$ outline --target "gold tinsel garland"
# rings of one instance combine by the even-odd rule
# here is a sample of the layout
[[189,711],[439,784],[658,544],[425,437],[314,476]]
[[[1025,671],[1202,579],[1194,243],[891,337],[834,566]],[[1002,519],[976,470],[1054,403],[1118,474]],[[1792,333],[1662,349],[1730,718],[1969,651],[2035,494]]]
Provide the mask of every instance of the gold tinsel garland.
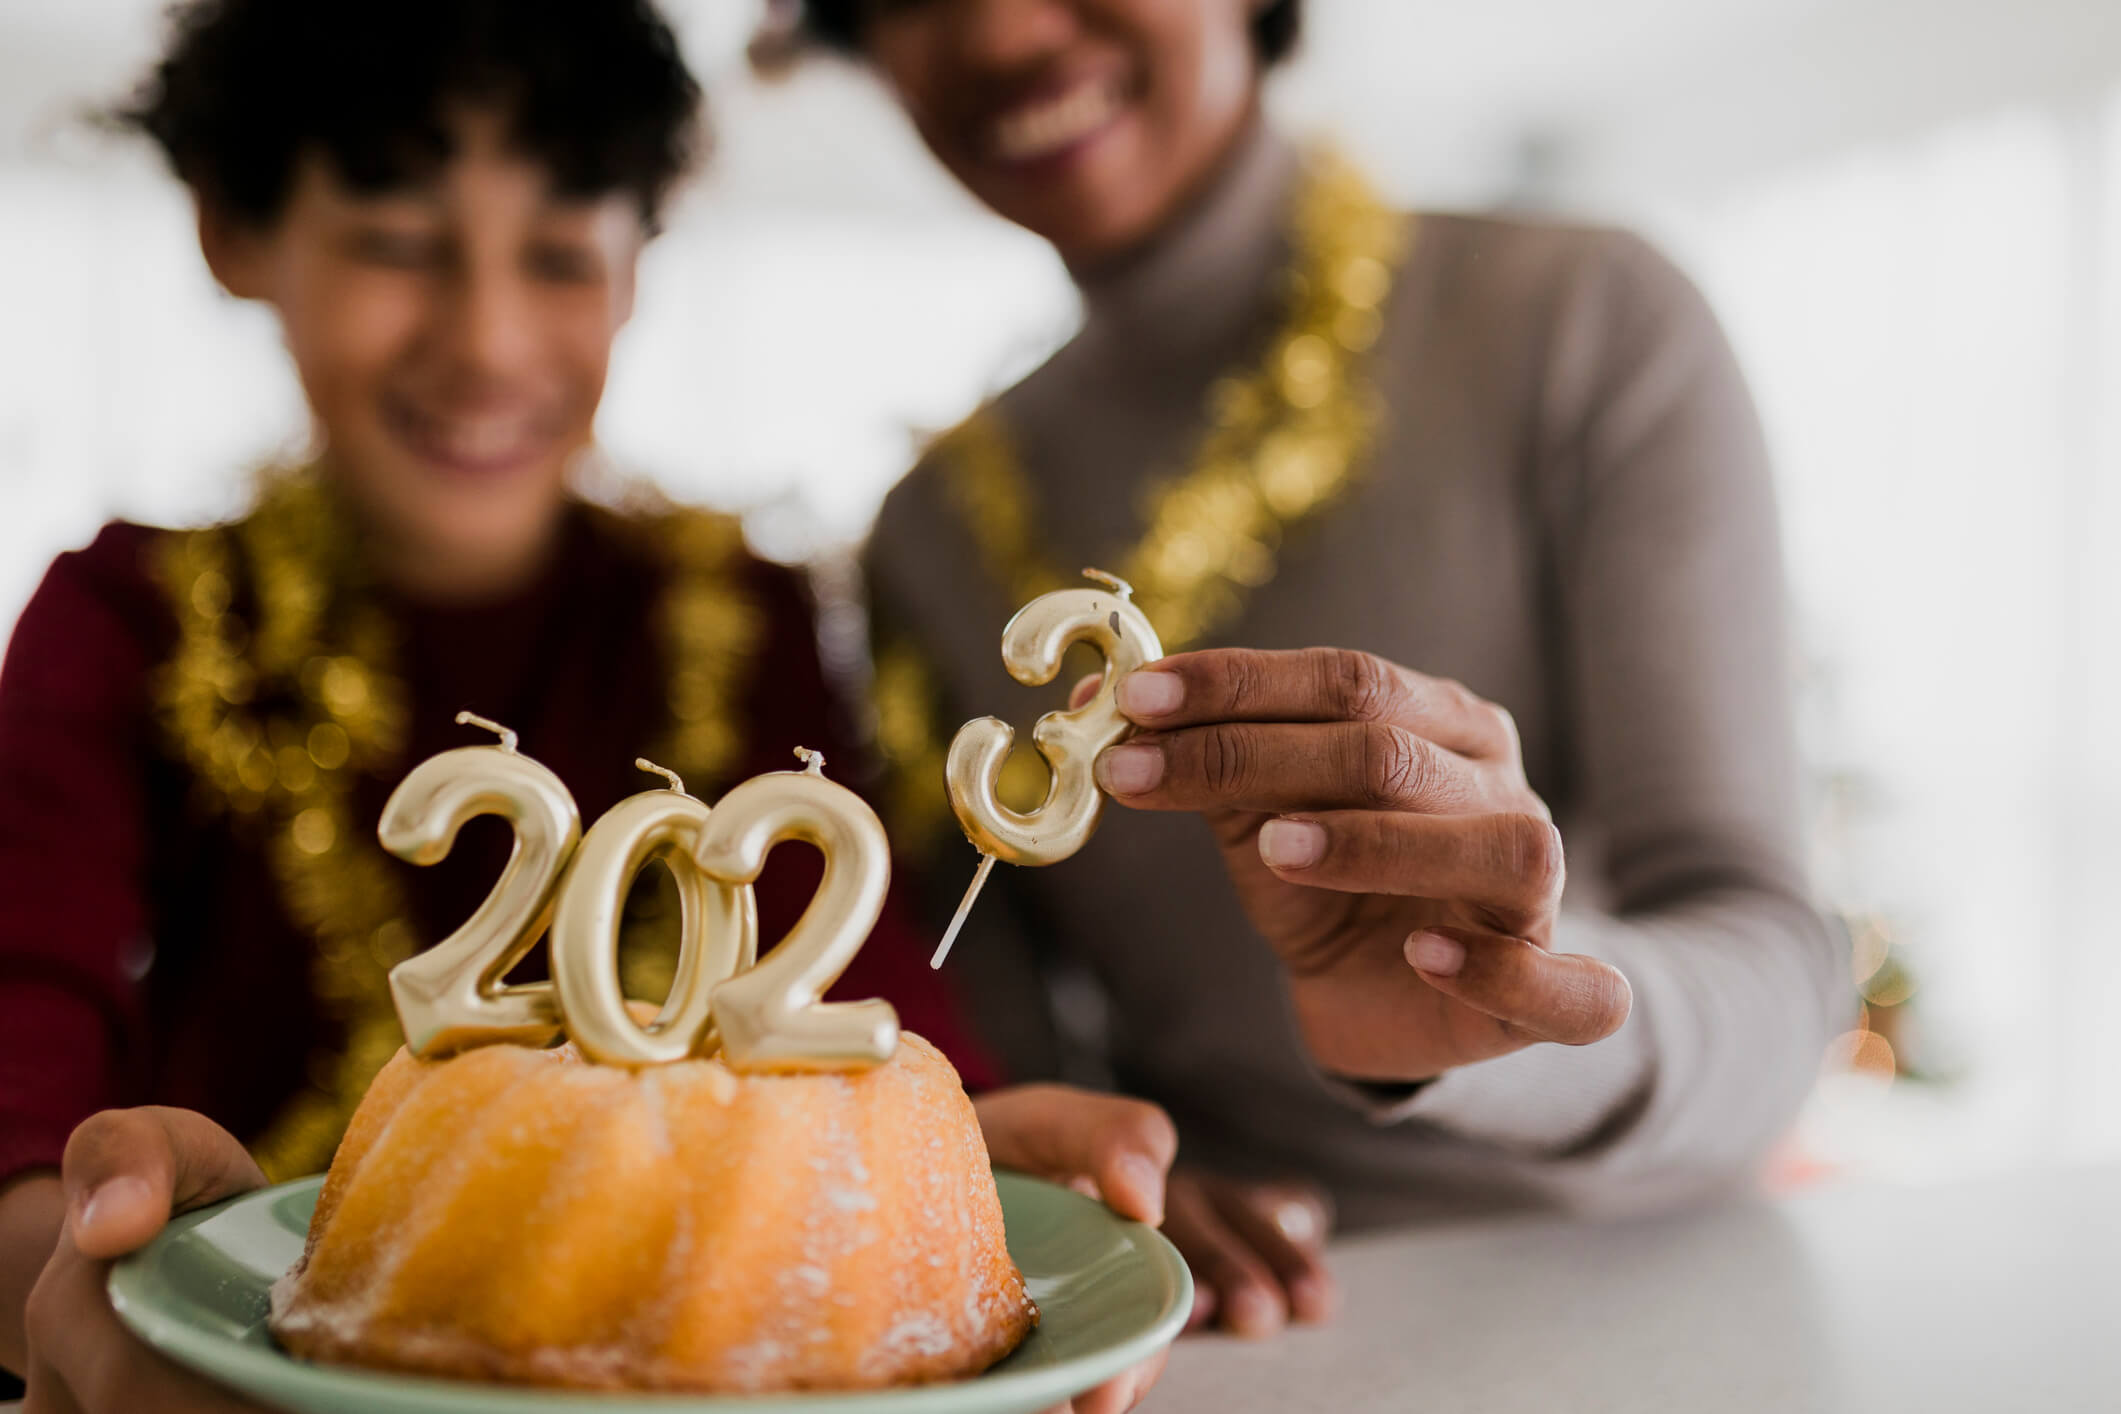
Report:
[[[303,1087],[251,1146],[262,1167],[277,1179],[323,1168],[367,1086],[403,1040],[386,981],[390,969],[429,941],[415,938],[393,867],[349,803],[355,779],[397,765],[404,735],[405,691],[389,670],[395,647],[390,622],[361,591],[359,566],[339,531],[327,491],[310,473],[269,476],[250,515],[230,524],[172,535],[157,567],[178,618],[178,642],[156,685],[161,720],[176,755],[190,768],[206,809],[260,822],[268,861],[290,919],[314,935],[313,986],[323,1010],[342,1030],[343,1044],[313,1053]],[[733,519],[656,503],[625,523],[639,524],[669,562],[671,576],[661,607],[670,673],[670,729],[656,756],[695,781],[712,780],[732,766],[742,741],[734,709],[761,631],[756,612],[733,573],[743,542]],[[628,976],[629,989],[654,989],[657,976]],[[248,578],[250,619],[240,615],[238,588]]]
[[[1249,594],[1275,577],[1285,532],[1339,502],[1374,443],[1382,407],[1367,376],[1366,356],[1378,338],[1395,270],[1411,246],[1415,220],[1388,207],[1353,165],[1327,151],[1310,157],[1290,215],[1291,259],[1284,276],[1289,309],[1258,366],[1216,379],[1206,397],[1204,436],[1185,475],[1150,487],[1144,501],[1144,532],[1133,548],[1099,561],[1127,581],[1169,653],[1192,648],[1239,616]],[[931,454],[945,496],[977,548],[986,575],[1019,604],[1076,580],[1040,550],[1034,494],[999,410],[989,404],[937,440]],[[878,747],[893,775],[894,834],[902,841],[926,839],[938,823],[944,745],[935,672],[924,656],[886,627],[876,657],[873,696]],[[1022,747],[1010,756],[998,790],[1019,809],[1033,808],[1047,791],[1044,762]]]

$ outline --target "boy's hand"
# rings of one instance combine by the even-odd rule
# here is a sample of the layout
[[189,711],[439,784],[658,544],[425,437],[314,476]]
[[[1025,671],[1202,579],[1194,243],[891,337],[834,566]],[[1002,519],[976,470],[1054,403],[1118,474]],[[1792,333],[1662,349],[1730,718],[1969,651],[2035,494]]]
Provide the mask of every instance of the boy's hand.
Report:
[[[1006,1088],[977,1098],[974,1103],[993,1163],[1061,1183],[1101,1199],[1122,1216],[1154,1225],[1164,1220],[1167,1175],[1178,1148],[1175,1127],[1159,1107],[1145,1102],[1063,1086],[1042,1084]],[[1162,1370],[1166,1351],[1061,1407],[1073,1414],[1121,1414],[1142,1400]]]
[[1154,1226],[1164,1221],[1166,1176],[1178,1150],[1175,1127],[1160,1108],[1147,1102],[1060,1085],[1034,1084],[1004,1088],[976,1098],[975,1106],[993,1164],[1067,1185],[1103,1201],[1122,1216]]
[[26,1314],[29,1354],[25,1414],[128,1414],[149,1409],[161,1414],[256,1414],[260,1407],[172,1364],[130,1336],[109,1305],[104,1282],[110,1261],[144,1245],[176,1214],[264,1185],[264,1177],[235,1137],[193,1111],[153,1107],[99,1113],[74,1130],[64,1154],[62,1174],[66,1218],[55,1247],[30,1296]]

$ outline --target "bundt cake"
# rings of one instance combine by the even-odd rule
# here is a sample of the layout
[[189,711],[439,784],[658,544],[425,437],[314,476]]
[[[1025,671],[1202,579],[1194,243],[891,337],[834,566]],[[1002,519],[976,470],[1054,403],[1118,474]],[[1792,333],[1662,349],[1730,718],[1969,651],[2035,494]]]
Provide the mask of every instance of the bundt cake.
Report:
[[1014,1348],[1038,1318],[1004,1243],[1002,1217],[978,1121],[951,1064],[923,1039],[906,1032],[892,1061],[864,1073],[744,1075],[710,1059],[631,1069],[585,1063],[571,1044],[545,1050],[500,1043],[431,1062],[401,1051],[379,1076],[356,1114],[320,1193],[303,1259],[273,1290],[271,1330],[301,1357],[418,1372],[575,1387],[745,1392],[864,1388],[950,1379],[979,1372]]

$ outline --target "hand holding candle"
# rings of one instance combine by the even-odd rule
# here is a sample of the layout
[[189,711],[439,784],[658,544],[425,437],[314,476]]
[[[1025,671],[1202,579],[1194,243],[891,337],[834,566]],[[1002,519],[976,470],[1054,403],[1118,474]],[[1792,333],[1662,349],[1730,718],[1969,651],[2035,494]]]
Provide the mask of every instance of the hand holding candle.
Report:
[[1613,1033],[1629,1015],[1629,983],[1610,963],[1554,949],[1565,870],[1563,841],[1527,777],[1515,726],[1507,712],[1464,687],[1361,652],[1328,648],[1282,651],[1217,648],[1173,655],[1127,681],[1118,695],[1141,734],[1099,758],[1098,781],[1127,809],[1197,813],[1209,821],[1240,904],[1282,964],[1294,1015],[1313,1059],[1331,1072],[1379,1081],[1414,1081],[1544,1041],[1586,1045]]
[[1003,631],[1002,657],[1013,678],[1032,687],[1051,681],[1060,671],[1064,652],[1076,641],[1092,642],[1104,655],[1105,664],[1097,691],[1086,703],[1042,716],[1033,730],[1033,743],[1052,769],[1052,784],[1046,800],[1033,812],[1018,812],[1000,802],[994,785],[1014,740],[1013,728],[991,716],[966,723],[952,740],[946,767],[947,790],[961,825],[982,856],[978,872],[930,965],[940,967],[996,859],[1022,865],[1049,865],[1072,856],[1088,841],[1100,818],[1103,800],[1093,774],[1098,754],[1134,730],[1115,704],[1117,685],[1128,673],[1163,656],[1157,634],[1131,599],[1131,587],[1115,577],[1086,568],[1084,575],[1105,587],[1069,589],[1043,595],[1020,610]]

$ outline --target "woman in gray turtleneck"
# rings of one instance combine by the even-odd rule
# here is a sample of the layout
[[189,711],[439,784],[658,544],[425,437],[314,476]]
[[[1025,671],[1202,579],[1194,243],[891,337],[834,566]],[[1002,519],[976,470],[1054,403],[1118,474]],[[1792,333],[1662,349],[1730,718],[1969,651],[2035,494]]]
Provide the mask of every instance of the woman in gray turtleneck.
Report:
[[[1052,241],[1082,286],[1087,320],[1071,344],[933,450],[886,504],[870,553],[883,685],[923,694],[931,732],[1023,700],[997,659],[998,626],[1057,567],[1129,567],[1174,656],[1126,680],[1120,705],[1145,732],[1099,761],[1099,780],[1120,804],[1082,855],[1053,870],[1009,870],[963,946],[968,984],[1018,1072],[1055,1068],[1071,1027],[1038,1026],[1010,985],[1078,966],[1103,1007],[1066,1006],[1120,1081],[1172,1110],[1192,1176],[1173,1191],[1169,1222],[1226,1322],[1254,1332],[1325,1311],[1332,1293],[1301,1212],[1265,1198],[1259,1180],[1298,1177],[1322,1185],[1349,1224],[1543,1204],[1609,1212],[1667,1204],[1742,1183],[1790,1121],[1843,1008],[1842,958],[1806,895],[1799,839],[1775,514],[1759,428],[1727,346],[1694,289],[1640,241],[1611,232],[1386,210],[1339,164],[1293,151],[1258,115],[1260,74],[1294,38],[1293,0],[810,0],[811,30],[867,55],[942,162],[990,207]],[[885,700],[886,747],[918,755],[905,710]]]

